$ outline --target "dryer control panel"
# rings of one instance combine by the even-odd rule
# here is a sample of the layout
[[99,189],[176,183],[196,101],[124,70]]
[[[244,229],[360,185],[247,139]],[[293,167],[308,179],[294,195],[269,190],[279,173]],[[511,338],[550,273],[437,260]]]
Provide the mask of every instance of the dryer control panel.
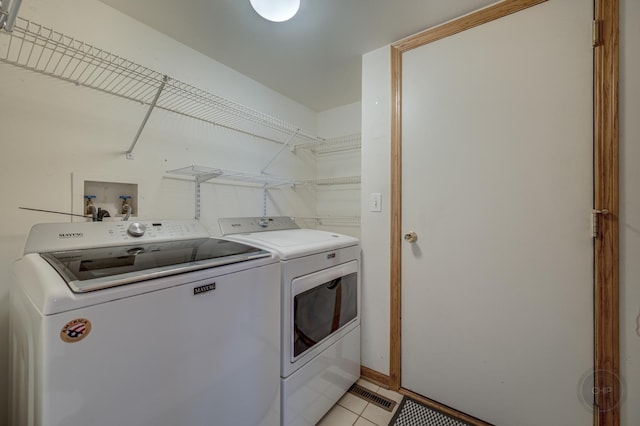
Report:
[[251,233],[269,231],[298,229],[300,228],[291,217],[284,217],[252,217],[230,218],[223,218],[219,219],[219,224],[222,235],[228,235],[246,233]]

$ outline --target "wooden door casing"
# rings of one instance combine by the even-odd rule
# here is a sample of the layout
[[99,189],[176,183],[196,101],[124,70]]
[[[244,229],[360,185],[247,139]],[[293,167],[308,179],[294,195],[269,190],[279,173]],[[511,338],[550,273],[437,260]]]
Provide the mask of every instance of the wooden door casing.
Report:
[[[609,214],[603,217],[599,236],[595,241],[595,361],[594,370],[612,373],[597,375],[595,386],[614,390],[614,392],[600,393],[598,401],[598,420],[600,425],[619,425],[620,417],[618,404],[620,393],[619,383],[614,380],[619,375],[618,310],[618,131],[618,56],[619,8],[617,0],[595,0],[595,20],[600,29],[600,39],[594,48],[595,66],[594,98],[595,156],[594,162],[595,190],[594,208],[608,210]],[[402,57],[404,52],[538,4],[545,0],[506,0],[489,7],[393,44],[391,48],[392,109],[391,134],[391,285],[390,300],[391,304],[389,385],[393,389],[400,389],[401,354],[401,257],[402,225],[401,221],[402,191]]]

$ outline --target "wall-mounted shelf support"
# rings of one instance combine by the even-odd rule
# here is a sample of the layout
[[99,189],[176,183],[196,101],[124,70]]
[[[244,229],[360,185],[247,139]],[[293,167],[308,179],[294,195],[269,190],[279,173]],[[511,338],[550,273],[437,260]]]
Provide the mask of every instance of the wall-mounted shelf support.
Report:
[[217,177],[221,175],[221,172],[214,172],[210,173],[199,174],[195,178],[195,219],[198,220],[200,219],[201,205],[201,184],[209,180]]
[[278,151],[271,159],[261,170],[261,174],[264,174],[266,170],[279,156],[285,148],[289,145],[300,130],[301,129],[296,129],[290,136],[287,140],[281,147]]
[[0,3],[0,29],[3,29],[8,32],[12,32],[16,20],[17,14],[21,5],[22,0],[2,0]]
[[263,211],[262,216],[265,217],[267,216],[268,195],[268,188],[266,184],[263,187]]
[[169,78],[166,74],[164,76],[161,83],[149,107],[133,141],[129,149],[126,153],[126,158],[131,160],[133,157],[133,150],[152,112],[155,107],[162,92]]

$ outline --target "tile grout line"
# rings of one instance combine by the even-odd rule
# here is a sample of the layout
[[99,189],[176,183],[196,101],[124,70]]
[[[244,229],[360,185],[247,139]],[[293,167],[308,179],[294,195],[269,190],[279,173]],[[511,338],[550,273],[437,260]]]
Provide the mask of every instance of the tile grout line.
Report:
[[383,426],[385,425],[380,425],[372,420],[364,416],[363,414],[367,408],[372,403],[367,402],[364,408],[363,409],[361,414],[359,414],[348,408],[340,404],[337,405],[339,405],[343,408],[344,408],[350,412],[358,416],[352,424],[351,426],[353,426],[357,423],[360,418],[364,419],[370,423],[375,425],[378,426]]
[[[355,412],[347,407],[343,405],[339,404],[342,408],[344,408],[350,412],[358,416],[358,417],[354,422],[352,425],[352,426],[357,422],[359,418],[363,417],[362,415],[370,403],[368,402],[367,402],[362,411],[363,412],[359,414]],[[369,419],[364,418],[367,420]],[[372,421],[370,420],[369,420],[370,422]]]

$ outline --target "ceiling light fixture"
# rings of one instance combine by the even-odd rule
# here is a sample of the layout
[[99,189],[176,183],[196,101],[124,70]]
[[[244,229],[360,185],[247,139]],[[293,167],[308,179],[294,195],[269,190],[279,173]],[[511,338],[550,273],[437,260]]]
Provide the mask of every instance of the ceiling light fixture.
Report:
[[251,5],[257,13],[265,19],[275,22],[283,22],[289,20],[298,12],[300,5],[300,0],[250,0]]

